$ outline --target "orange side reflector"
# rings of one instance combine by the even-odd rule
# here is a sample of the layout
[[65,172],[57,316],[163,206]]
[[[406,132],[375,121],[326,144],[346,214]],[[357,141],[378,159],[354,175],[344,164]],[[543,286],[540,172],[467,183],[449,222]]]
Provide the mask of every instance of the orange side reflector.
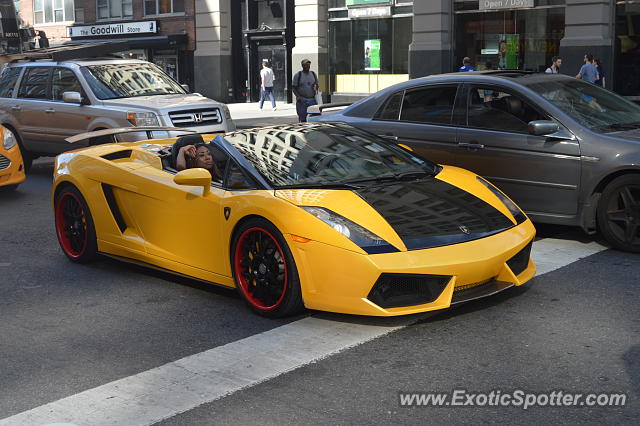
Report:
[[400,146],[410,151],[415,151],[412,148],[405,144],[397,144]]
[[296,235],[292,234],[291,236],[294,241],[302,243],[306,243],[312,240],[310,240],[310,239]]

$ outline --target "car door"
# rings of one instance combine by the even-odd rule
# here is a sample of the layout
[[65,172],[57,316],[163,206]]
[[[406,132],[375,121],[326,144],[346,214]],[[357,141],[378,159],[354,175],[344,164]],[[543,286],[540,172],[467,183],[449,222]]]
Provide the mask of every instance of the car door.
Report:
[[448,84],[437,84],[408,89],[392,94],[368,126],[367,130],[398,143],[409,146],[418,154],[432,161],[442,164],[456,164],[455,155],[457,151],[456,140],[456,129],[453,124],[453,114],[459,84],[454,83]]
[[[220,182],[213,182],[209,192],[203,195],[203,187],[179,185],[173,182],[175,171],[150,167],[141,167],[133,172],[134,177],[125,191],[120,194],[120,199],[135,219],[136,226],[145,243],[147,255],[156,259],[156,264],[166,260],[222,275],[229,269],[229,257],[228,248],[221,247],[221,231],[224,219],[222,203],[227,193]],[[223,172],[229,157],[219,147],[214,154],[217,163]]]
[[19,127],[19,131],[26,149],[33,152],[49,152],[50,148],[49,145],[56,140],[48,130],[46,123],[46,110],[48,103],[48,86],[51,67],[43,66],[34,66],[32,67],[27,67],[21,79],[17,98],[11,100],[11,108],[15,118],[17,119]]
[[46,121],[46,125],[50,132],[56,145],[54,153],[62,152],[68,149],[68,143],[64,140],[68,137],[89,131],[88,125],[97,117],[101,116],[99,108],[89,105],[83,105],[71,103],[64,103],[63,98],[63,92],[79,92],[83,98],[87,99],[86,93],[83,89],[79,80],[71,69],[63,67],[54,67],[51,72],[50,97],[50,102],[46,109],[46,114],[44,118]]
[[494,85],[470,85],[466,87],[466,122],[458,129],[458,151],[459,165],[485,177],[498,186],[528,213],[549,215],[570,216],[577,214],[578,194],[580,178],[580,145],[576,138],[555,138],[528,134],[528,122],[536,120],[552,120],[543,110],[515,91]]

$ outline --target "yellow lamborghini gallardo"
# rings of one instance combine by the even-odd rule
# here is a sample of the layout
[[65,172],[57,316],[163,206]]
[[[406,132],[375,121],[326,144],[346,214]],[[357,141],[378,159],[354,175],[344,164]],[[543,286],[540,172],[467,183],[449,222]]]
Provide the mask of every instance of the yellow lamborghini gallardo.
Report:
[[17,139],[14,133],[9,129],[0,124],[0,140],[2,140],[2,145],[0,145],[0,187],[11,190],[17,188],[18,185],[26,179],[23,161]]
[[[308,123],[239,131],[223,135],[188,135],[177,138],[99,145],[58,155],[56,161],[52,196],[58,240],[65,254],[74,262],[86,262],[101,254],[144,264],[219,285],[236,288],[252,310],[266,316],[287,316],[305,308],[353,314],[391,316],[443,309],[455,304],[495,293],[527,282],[536,272],[529,253],[536,229],[522,211],[506,196],[486,180],[464,169],[438,165],[369,133],[341,124]],[[180,156],[189,151],[191,145],[208,149],[217,167],[177,170]]]

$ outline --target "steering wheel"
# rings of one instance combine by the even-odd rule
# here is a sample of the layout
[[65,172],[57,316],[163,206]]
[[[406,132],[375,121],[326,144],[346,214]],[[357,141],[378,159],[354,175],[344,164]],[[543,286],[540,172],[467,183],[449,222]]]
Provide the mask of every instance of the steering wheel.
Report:
[[316,173],[320,173],[322,171],[330,171],[335,172],[340,175],[344,176],[348,175],[351,169],[351,164],[347,161],[339,154],[328,154],[316,162],[314,166]]

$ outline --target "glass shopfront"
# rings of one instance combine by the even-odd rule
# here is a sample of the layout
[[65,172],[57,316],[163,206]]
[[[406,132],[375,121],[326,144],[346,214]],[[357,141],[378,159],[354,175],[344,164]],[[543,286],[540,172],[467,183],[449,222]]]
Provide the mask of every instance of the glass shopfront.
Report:
[[331,93],[372,93],[391,85],[408,79],[408,56],[412,35],[413,12],[412,1],[341,0],[329,0],[329,86]]
[[616,33],[615,48],[615,61],[614,84],[615,91],[622,95],[630,97],[635,101],[640,101],[640,74],[638,71],[640,67],[640,2],[636,1],[617,1],[616,8],[616,22],[615,29]]
[[559,54],[561,40],[564,36],[565,16],[565,0],[535,0],[535,7],[519,9],[490,9],[480,10],[479,1],[456,0],[454,4],[455,51],[453,72],[461,66],[463,57],[469,57],[474,67],[479,70],[490,69],[514,69],[538,72],[543,72],[551,63],[551,58]]

